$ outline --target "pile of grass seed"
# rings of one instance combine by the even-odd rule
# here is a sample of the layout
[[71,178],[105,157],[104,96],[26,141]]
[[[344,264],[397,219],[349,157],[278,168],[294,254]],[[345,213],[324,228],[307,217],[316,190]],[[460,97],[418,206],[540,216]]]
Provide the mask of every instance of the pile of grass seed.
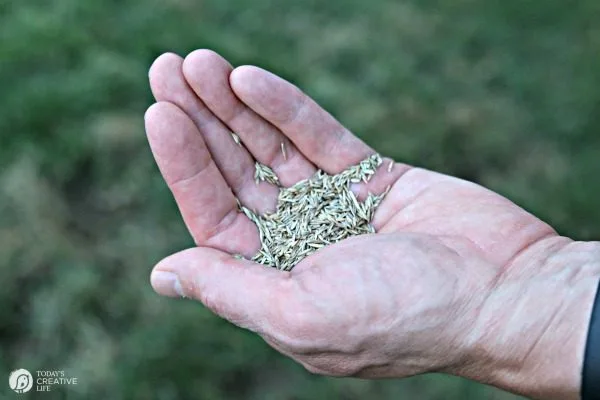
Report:
[[[321,248],[353,236],[376,232],[370,223],[374,213],[389,189],[379,195],[369,194],[364,202],[359,201],[350,189],[350,183],[368,182],[383,161],[377,153],[360,162],[337,175],[330,175],[320,170],[311,178],[297,183],[292,187],[280,189],[275,212],[263,215],[259,215],[240,204],[240,209],[258,228],[261,244],[260,252],[253,257],[253,261],[280,269],[289,271],[304,258]],[[255,182],[265,181],[279,186],[279,180],[274,172],[268,167],[256,162]]]

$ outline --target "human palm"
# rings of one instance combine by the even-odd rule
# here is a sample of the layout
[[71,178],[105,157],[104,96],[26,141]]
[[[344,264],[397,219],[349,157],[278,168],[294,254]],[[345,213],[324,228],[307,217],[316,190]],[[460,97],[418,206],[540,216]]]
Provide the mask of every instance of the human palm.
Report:
[[[477,311],[482,307],[490,288],[508,268],[526,268],[527,262],[518,262],[533,245],[557,236],[549,226],[502,197],[473,183],[396,162],[388,172],[389,158],[370,181],[354,188],[363,199],[368,192],[382,193],[388,185],[392,187],[372,220],[378,234],[355,237],[323,249],[301,261],[291,272],[283,272],[234,258],[233,253],[251,258],[260,247],[257,229],[237,208],[236,197],[248,207],[262,213],[274,209],[278,189],[270,183],[254,183],[254,159],[272,167],[285,187],[312,176],[317,169],[335,174],[375,152],[298,89],[277,76],[255,67],[233,68],[215,52],[200,49],[184,59],[170,53],[159,57],[150,70],[150,83],[157,102],[146,113],[146,129],[157,164],[171,190],[197,246],[164,259],[155,269],[152,279],[154,288],[162,294],[194,297],[220,315],[263,336],[274,347],[302,363],[313,371],[334,375],[403,376],[434,370],[452,370],[463,362],[466,332],[477,323]],[[233,142],[230,133],[235,131],[245,146]]]

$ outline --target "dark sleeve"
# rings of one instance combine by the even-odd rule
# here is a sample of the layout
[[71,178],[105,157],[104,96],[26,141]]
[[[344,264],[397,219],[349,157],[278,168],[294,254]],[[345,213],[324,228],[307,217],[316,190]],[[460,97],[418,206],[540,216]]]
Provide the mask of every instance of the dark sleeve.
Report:
[[596,294],[590,322],[584,359],[582,381],[582,400],[600,400],[600,285]]

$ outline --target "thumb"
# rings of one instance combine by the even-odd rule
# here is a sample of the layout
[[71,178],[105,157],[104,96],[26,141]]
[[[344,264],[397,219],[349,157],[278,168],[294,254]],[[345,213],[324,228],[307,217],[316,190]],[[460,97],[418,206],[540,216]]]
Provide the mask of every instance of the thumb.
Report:
[[171,297],[188,297],[199,301],[216,314],[237,325],[260,333],[265,329],[279,299],[283,298],[283,283],[289,280],[290,274],[246,260],[238,259],[227,253],[209,247],[195,247],[174,254],[158,262],[151,275],[151,284],[157,293]]

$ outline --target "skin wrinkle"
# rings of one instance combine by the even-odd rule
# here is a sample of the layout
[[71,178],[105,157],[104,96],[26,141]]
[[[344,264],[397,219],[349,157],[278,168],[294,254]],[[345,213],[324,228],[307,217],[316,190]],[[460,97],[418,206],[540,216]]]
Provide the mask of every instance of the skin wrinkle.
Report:
[[[241,163],[236,162],[235,164],[228,162],[229,160],[214,161],[220,165],[220,169],[225,173],[225,177],[236,194],[245,198],[243,188],[248,187],[249,181],[254,185],[253,176],[253,163],[251,159],[241,147],[234,143],[229,130],[223,127],[223,132],[220,136],[223,138],[219,142],[231,142],[229,147],[235,148],[235,151],[244,155],[245,162]],[[207,146],[213,156],[216,152],[214,149],[218,145],[214,139],[207,141]],[[207,134],[203,134],[203,136],[207,136]],[[257,189],[260,194],[261,192]]]
[[[325,146],[320,149],[324,154],[324,158],[330,154],[339,154],[343,156],[339,158],[347,161],[336,164],[335,168],[331,167],[330,169],[335,173],[341,172],[346,168],[348,163],[353,164],[358,164],[362,160],[377,152],[367,145],[355,136],[346,128],[338,124],[338,131],[332,134],[337,138],[330,145],[329,149],[325,152]],[[378,167],[382,172],[383,168]]]
[[[600,242],[597,242],[592,251],[596,253],[595,257],[593,256],[587,259],[583,262],[583,266],[579,269],[575,270],[570,276],[569,283],[574,284],[578,281],[600,273]],[[574,242],[569,244],[573,246],[581,245],[581,242]],[[589,245],[589,243],[585,243],[585,245]]]
[[[240,195],[244,192],[244,188],[251,186],[258,186],[254,179],[254,175],[249,173],[238,175],[238,179],[235,180],[230,186],[234,194]],[[274,199],[269,199],[272,200]]]
[[[439,190],[445,186],[453,186],[447,183],[440,183],[436,188],[429,186],[428,189],[430,190],[425,190],[420,193],[420,199],[418,200],[423,200],[425,202],[430,201],[430,197],[435,197],[439,193],[445,194],[445,190]],[[428,219],[435,218],[442,219],[445,217],[444,213],[440,213],[438,212],[434,213],[430,212],[419,218],[413,219],[407,219],[411,222],[402,226],[412,225],[420,223]],[[416,199],[412,199],[407,205],[407,206],[402,209],[403,213],[412,208],[417,208],[418,211],[423,205],[416,201]],[[449,211],[456,211],[456,208],[444,208],[440,207],[440,209],[446,212]],[[465,218],[464,214],[461,213],[459,218]],[[470,222],[471,218],[470,218],[465,219]],[[399,215],[403,215],[402,213],[398,213]],[[467,196],[466,200],[467,198],[471,196]]]
[[[425,195],[427,191],[431,190],[431,186],[427,186],[408,199],[402,204],[400,200],[398,200],[398,204],[394,208],[393,204],[390,208],[391,212],[389,212],[390,216],[386,222],[381,228],[381,230],[385,230],[388,225],[396,225],[395,219],[400,218],[399,216],[405,208],[416,202],[419,198]],[[418,171],[419,169],[415,167],[409,169],[400,176],[393,185],[389,193],[394,193],[393,189],[397,186],[401,186],[403,182],[401,181],[407,179],[407,175],[414,171]],[[386,200],[385,198],[384,201],[390,199],[395,203],[393,194],[392,196],[386,196]]]
[[[309,290],[303,279],[296,279],[296,286],[301,294],[302,302],[291,306],[290,309],[294,310],[294,306],[299,307],[300,311],[297,311],[287,318],[292,318],[293,322],[287,327],[290,337],[283,343],[288,343],[288,347],[293,348],[295,353],[306,355],[316,352],[323,351],[323,347],[315,343],[315,338],[306,331],[316,330],[317,324],[329,320],[327,313],[323,315],[321,307],[321,317],[317,317],[311,307],[320,308],[315,303],[315,298]],[[304,302],[309,303],[309,306],[304,305]],[[293,339],[294,335],[298,336]],[[301,319],[297,318],[301,315]]]
[[[359,283],[356,291],[358,299],[365,299],[370,298],[366,287],[368,280],[370,284],[370,276],[373,272],[371,271],[380,271],[380,266],[376,257],[366,257],[362,258],[364,264],[369,265],[368,273],[364,269],[358,271],[359,277]],[[371,316],[372,310],[370,310],[368,304],[364,300],[359,302],[360,311],[357,315],[365,315],[365,320],[361,321],[361,326],[368,326],[372,327],[376,321],[369,321]],[[361,335],[354,333],[354,337],[357,337],[359,344],[355,347],[359,350],[362,350],[360,343],[365,341],[360,339]],[[352,327],[349,327],[349,331],[352,332]]]
[[547,336],[554,324],[561,314],[564,306],[564,302],[561,302],[560,307],[555,310],[546,324],[542,327],[542,331],[525,352],[522,359],[519,363],[522,367],[528,364],[527,362],[531,355],[543,341]]
[[[482,300],[479,307],[475,307],[475,316],[473,323],[474,328],[471,329],[469,333],[465,338],[466,348],[471,350],[472,353],[470,358],[473,360],[482,360],[486,358],[480,357],[481,352],[480,347],[484,341],[480,339],[487,336],[488,331],[476,335],[474,334],[483,330],[479,328],[484,310],[486,310],[492,296],[497,292],[493,289],[499,288],[499,284],[502,275],[498,274],[489,284],[491,290],[488,290]],[[469,358],[469,353],[465,354],[465,358]]]
[[365,362],[358,358],[350,360],[338,354],[334,355],[317,355],[308,357],[306,364],[322,375],[337,377],[350,377],[357,376],[360,372],[366,368]]
[[[213,238],[215,238],[222,234],[232,227],[238,218],[246,218],[245,216],[237,212],[236,208],[231,208],[221,219],[219,223],[211,230],[207,232],[207,236],[203,242],[206,242]],[[202,243],[197,243],[195,244],[199,245]]]
[[284,130],[291,125],[295,124],[300,118],[302,114],[306,109],[309,106],[310,100],[303,92],[296,88],[297,92],[297,99],[296,104],[292,107],[291,114],[283,119],[278,121],[277,122],[281,125]]
[[290,187],[303,179],[308,179],[313,175],[314,171],[313,170],[309,176],[302,177],[301,175],[300,179],[288,180],[289,172],[293,172],[294,166],[296,164],[300,164],[304,157],[295,149],[292,153],[286,145],[286,149],[287,155],[285,160],[280,150],[272,156],[274,157],[268,165],[275,171],[278,176],[283,187]]
[[348,327],[348,334],[352,337],[355,342],[351,344],[356,348],[357,353],[363,353],[367,347],[365,343],[365,337],[361,333],[359,329],[363,329],[365,327],[369,327],[370,330],[379,323],[377,318],[373,319],[372,314],[373,310],[369,309],[368,301],[364,301],[369,298],[369,291],[367,285],[371,285],[373,281],[372,276],[374,270],[376,274],[381,272],[381,267],[377,258],[368,255],[361,258],[362,262],[368,266],[367,270],[363,269],[358,271],[359,277],[356,279],[359,283],[355,293],[357,293],[356,298],[362,300],[355,309],[360,309],[360,312],[355,314],[364,315],[364,319],[360,320],[360,323],[356,323]]
[[198,130],[201,135],[206,134],[205,132],[208,132],[217,129],[224,131],[224,133],[231,133],[219,120],[212,118],[201,118],[203,119],[198,118],[197,120],[194,120],[194,124],[195,124]]
[[[528,255],[531,253],[536,253],[537,247],[542,247],[545,251],[541,255],[537,253],[537,258],[534,259],[535,263],[539,265],[547,265],[553,256],[560,253],[573,242],[569,239],[555,235],[550,235],[547,237],[539,240],[531,244],[530,246],[523,250],[511,260],[501,272],[508,280],[513,274],[512,270],[518,265],[518,263],[531,261],[532,257]],[[546,247],[546,241],[551,241],[551,240],[557,243],[551,243],[549,247]],[[535,271],[529,271],[528,276],[532,275]],[[515,269],[528,271],[527,269],[521,268],[517,268]]]
[[[198,260],[195,268],[190,268],[187,273],[194,278],[192,280],[195,297],[200,299],[205,306],[222,316],[237,324],[241,323],[246,328],[256,332],[262,332],[261,326],[265,325],[267,318],[268,309],[264,308],[257,310],[255,309],[251,314],[242,309],[237,308],[232,308],[231,305],[220,301],[220,295],[223,291],[224,282],[211,279],[211,274],[198,274],[193,271],[202,267],[202,265],[197,265],[203,261]],[[222,268],[234,270],[243,275],[247,275],[247,279],[255,282],[256,268],[264,268],[245,261],[238,260],[224,253],[219,253],[218,258],[220,266],[211,265],[207,269]],[[271,274],[268,278],[261,278],[260,283],[264,288],[272,286],[271,284],[276,280],[285,279],[285,274],[280,274],[275,275]],[[254,298],[244,300],[256,301]],[[243,277],[240,282],[244,281]]]
[[[276,173],[282,169],[282,167],[294,159],[298,154],[294,151],[286,153],[286,159],[284,159],[281,149],[280,145],[278,146],[269,146],[270,148],[265,156],[265,164],[271,167]],[[286,152],[288,149],[288,147],[293,148],[293,146],[291,146],[285,141],[282,142],[286,144]],[[295,181],[292,185],[296,183]]]
[[183,177],[174,180],[170,184],[173,190],[177,190],[181,186],[187,186],[188,183],[195,180],[203,174],[210,172],[208,168],[213,167],[218,171],[218,167],[214,163],[212,159],[208,158],[206,163],[200,166],[197,171],[192,174],[191,176]]
[[228,126],[232,126],[242,117],[248,116],[251,111],[241,103],[234,103],[234,107],[231,107],[232,111],[230,115],[226,116],[220,115],[220,119]]
[[[426,195],[431,189],[430,187],[426,187],[420,191],[413,197],[408,201],[401,205],[399,207],[389,218],[385,225],[381,229],[385,229],[389,225],[401,225],[401,224],[395,221],[398,219],[404,218],[401,213],[410,207],[414,207],[414,203],[422,197]],[[404,230],[407,225],[402,225]],[[398,184],[397,182],[394,186]]]
[[[312,319],[316,321],[321,320],[330,320],[331,318],[329,307],[328,308],[329,302],[325,301],[314,302],[320,297],[320,293],[314,293],[314,290],[310,290],[310,284],[304,279],[295,278],[299,289],[303,294],[303,296],[312,302],[312,306],[319,310],[319,315],[322,317],[317,317],[315,312],[305,313],[308,315],[314,315]],[[340,352],[344,352],[350,354],[357,354],[361,351],[360,347],[350,343],[340,347],[335,351]],[[301,354],[311,354],[318,351],[319,347],[314,345],[314,339],[310,338],[307,338],[308,344],[302,347]],[[311,266],[318,275],[323,277],[314,279],[320,279],[327,277],[322,275],[326,273],[326,267]],[[343,344],[337,343],[339,345]]]
[[[427,219],[423,219],[425,220],[417,220],[408,224],[402,225],[402,229],[407,232],[418,233],[422,233],[423,229],[419,228],[413,229],[411,228],[413,227],[420,224]],[[485,251],[480,244],[479,244],[470,238],[464,238],[464,240],[468,241],[471,245],[482,253],[485,253]],[[452,237],[452,236],[459,237],[456,235],[447,235],[445,236]]]
[[[393,315],[385,319],[379,323],[380,327],[374,333],[377,338],[381,341],[385,341],[386,334],[388,334],[396,330],[394,328],[399,326],[398,315]],[[380,279],[379,282],[382,282],[389,294],[386,298],[387,302],[393,309],[398,310],[402,309],[396,295],[392,295],[397,291],[392,285],[390,279]],[[363,340],[359,343],[358,347],[364,351],[366,351],[369,347],[367,338],[363,338]],[[381,269],[377,268],[376,271],[382,278]],[[369,325],[372,326],[376,326],[376,320]],[[382,292],[386,292],[386,290],[382,290]]]
[[[179,159],[175,156],[179,149],[186,149],[193,148],[195,152],[200,152],[199,156],[193,158],[194,163],[198,160],[202,160],[208,158],[209,154],[203,142],[197,143],[191,141],[189,135],[178,134],[171,137],[171,146],[165,150],[161,145],[163,139],[156,133],[166,131],[168,127],[164,124],[160,124],[156,130],[158,132],[148,132],[149,137],[154,143],[152,150],[166,181],[170,187],[174,181],[188,178],[197,173],[197,170],[186,174],[184,169],[180,168],[178,162],[181,163],[181,159]],[[149,124],[161,117],[170,116],[174,121],[174,125],[184,132],[188,122],[193,127],[193,123],[185,115],[182,110],[173,104],[165,102],[159,102],[150,107],[146,113],[145,118],[146,123]],[[189,168],[191,163],[189,161],[185,166]],[[197,169],[195,164],[192,168]]]
[[[193,227],[197,227],[199,221],[199,230],[194,230],[192,234],[197,245],[203,244],[232,225],[235,220],[234,215],[238,213],[232,200],[230,207],[226,208],[222,208],[223,215],[216,214],[216,224],[206,224],[206,219],[199,216],[190,221],[186,221]],[[172,191],[177,195],[184,183],[188,183],[197,179],[203,173],[205,173],[209,170],[205,169],[194,176],[181,181],[176,185],[172,187]],[[214,219],[214,215],[210,217]]]
[[[470,316],[478,314],[477,310],[480,310],[487,298],[487,295],[482,301],[477,301],[476,290],[466,290],[461,292],[456,289],[460,286],[460,282],[457,279],[454,283],[455,288],[452,291],[455,295],[453,304],[463,305],[451,314],[450,321],[471,321],[470,327],[462,327],[467,331],[472,331],[476,323],[476,317],[467,318]],[[456,369],[460,364],[464,364],[467,358],[458,356],[455,361],[448,361],[447,365],[443,365],[437,368],[440,371],[451,371],[452,368]],[[460,329],[459,329],[451,340],[455,348],[466,348],[465,338]],[[457,293],[461,293],[467,296],[461,299],[457,298]],[[474,305],[478,303],[481,305]]]
[[328,351],[322,347],[317,347],[314,345],[312,340],[307,340],[301,329],[293,329],[289,327],[296,327],[297,322],[293,322],[290,324],[289,320],[290,316],[286,315],[283,320],[287,322],[281,322],[276,331],[269,334],[270,338],[277,343],[280,343],[282,347],[289,350],[293,355],[301,356],[319,351]]
[[[513,256],[506,262],[502,269],[503,272],[507,272],[512,268],[513,264],[517,263],[522,256],[526,256],[527,252],[537,245],[543,243],[547,239],[553,239],[557,237],[557,233],[553,230],[551,232],[547,232],[543,234],[539,237],[528,242],[521,248],[517,250]],[[548,254],[544,260],[542,260],[543,264],[551,254]],[[561,249],[556,250],[560,251]]]

